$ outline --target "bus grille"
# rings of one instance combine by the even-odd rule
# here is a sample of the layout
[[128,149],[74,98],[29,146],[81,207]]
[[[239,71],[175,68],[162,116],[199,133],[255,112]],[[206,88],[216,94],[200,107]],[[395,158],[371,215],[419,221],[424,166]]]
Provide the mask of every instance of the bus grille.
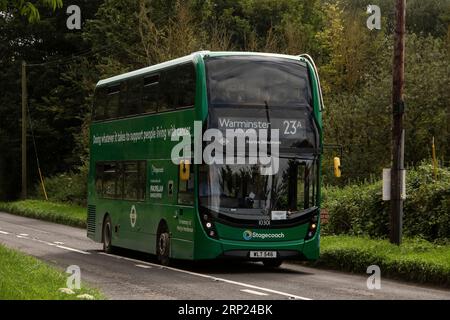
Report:
[[96,206],[92,205],[88,205],[88,209],[87,226],[87,230],[88,234],[95,234],[96,224]]

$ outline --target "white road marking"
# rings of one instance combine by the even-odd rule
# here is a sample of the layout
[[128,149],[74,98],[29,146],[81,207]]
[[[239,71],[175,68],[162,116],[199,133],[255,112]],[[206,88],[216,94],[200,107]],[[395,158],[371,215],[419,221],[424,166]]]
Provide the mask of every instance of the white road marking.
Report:
[[240,282],[212,276],[189,271],[175,268],[171,267],[163,266],[157,264],[146,262],[141,261],[134,259],[109,254],[102,252],[98,252],[98,254],[104,255],[116,258],[143,264],[161,268],[162,269],[166,269],[187,274],[194,276],[210,279],[214,281],[218,281],[239,286],[262,291],[275,294],[281,295],[290,298],[288,299],[308,300],[312,300],[312,299],[280,291],[270,289]]
[[51,246],[56,246],[56,244],[52,243],[42,240],[35,238],[34,238],[31,240],[38,242]]
[[[90,254],[89,252],[73,248],[61,245],[59,244],[65,244],[61,242],[55,242],[53,243],[35,238],[31,238],[27,237],[30,235],[23,233],[16,235],[17,238],[25,239],[34,241],[45,244],[51,246],[70,251],[75,252],[82,254],[88,255]],[[1,234],[11,234],[9,233],[4,231],[0,231]]]
[[248,289],[241,289],[240,291],[256,295],[263,296],[267,296],[268,294],[261,292]]
[[70,251],[76,252],[82,254],[88,255],[90,254],[89,252],[80,250],[65,246],[57,245],[56,246],[56,247]]
[[77,249],[65,246],[60,245],[35,238],[33,238],[29,240],[31,240],[35,241],[51,246],[58,247],[58,248],[66,250],[83,254],[88,255],[91,253]]
[[151,266],[139,264],[137,264],[134,266],[146,269],[148,269],[153,268]]

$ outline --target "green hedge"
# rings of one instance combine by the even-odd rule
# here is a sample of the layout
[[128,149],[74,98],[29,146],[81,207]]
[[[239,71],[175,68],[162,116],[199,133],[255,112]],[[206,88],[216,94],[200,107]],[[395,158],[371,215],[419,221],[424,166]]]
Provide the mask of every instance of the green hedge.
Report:
[[378,265],[381,270],[381,275],[391,278],[395,278],[417,282],[430,283],[437,284],[443,286],[450,286],[450,245],[437,245],[421,239],[406,239],[401,246],[391,244],[386,240],[372,239],[365,237],[343,236],[324,236],[321,240],[321,252],[320,259],[313,264],[320,266],[359,273],[366,273],[367,267],[371,265]]
[[33,218],[59,223],[84,228],[86,227],[87,211],[85,207],[69,204],[58,203],[42,200],[24,200],[26,201],[6,202],[0,202],[0,211],[4,211],[10,213]]
[[[407,199],[404,204],[403,232],[405,236],[412,237],[419,236],[431,241],[439,239],[447,242],[450,238],[450,169],[440,169],[437,182],[433,178],[433,171],[431,165],[421,165],[420,167],[407,171]],[[367,235],[373,237],[385,237],[389,231],[389,202],[382,201],[382,181],[369,184],[353,185],[342,188],[334,187],[325,188],[323,207],[329,210],[329,223],[323,227],[324,234],[336,234]]]

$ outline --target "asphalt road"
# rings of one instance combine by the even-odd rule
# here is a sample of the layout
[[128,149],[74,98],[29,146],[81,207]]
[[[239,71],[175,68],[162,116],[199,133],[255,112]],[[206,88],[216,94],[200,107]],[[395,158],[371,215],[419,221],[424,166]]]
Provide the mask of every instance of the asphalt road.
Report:
[[162,267],[156,264],[154,257],[130,251],[122,251],[115,255],[104,254],[101,250],[101,244],[95,243],[86,237],[86,231],[82,229],[16,216],[0,212],[0,243],[10,248],[14,248],[43,260],[64,270],[72,264],[80,267],[82,280],[100,289],[109,299],[228,299],[232,300],[253,299],[412,299],[450,299],[450,291],[442,289],[414,285],[381,278],[381,290],[369,290],[366,285],[367,277],[363,275],[357,275],[311,268],[286,263],[276,270],[267,270],[259,263],[235,263],[220,261],[200,263],[176,262],[175,267]]

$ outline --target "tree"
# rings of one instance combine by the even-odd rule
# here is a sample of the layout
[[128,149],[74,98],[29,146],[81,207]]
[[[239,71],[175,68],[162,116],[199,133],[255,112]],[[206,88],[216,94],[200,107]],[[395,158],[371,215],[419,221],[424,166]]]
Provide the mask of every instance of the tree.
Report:
[[40,13],[38,7],[41,6],[50,8],[54,11],[58,8],[62,8],[63,4],[62,0],[41,0],[37,1],[36,0],[34,4],[30,1],[16,0],[0,0],[0,12],[6,13],[8,15],[13,15],[19,14],[19,15],[27,17],[30,23],[36,22],[40,20]]
[[[67,30],[66,25],[67,16],[64,10],[41,10],[40,20],[31,24],[20,15],[11,15],[6,19],[0,19],[0,62],[2,69],[0,76],[0,110],[1,114],[0,121],[0,198],[13,198],[17,195],[20,170],[20,137],[20,68],[21,61],[25,60],[28,64],[29,107],[43,172],[46,176],[69,169],[81,163],[80,156],[75,153],[77,138],[84,115],[89,110],[84,108],[87,92],[79,90],[83,81],[80,76],[76,82],[71,80],[70,70],[91,54],[89,44],[83,41],[81,32]],[[29,186],[38,180],[34,154],[33,144],[28,143]],[[81,6],[85,19],[93,18],[98,6],[92,1],[74,0],[70,3]]]

